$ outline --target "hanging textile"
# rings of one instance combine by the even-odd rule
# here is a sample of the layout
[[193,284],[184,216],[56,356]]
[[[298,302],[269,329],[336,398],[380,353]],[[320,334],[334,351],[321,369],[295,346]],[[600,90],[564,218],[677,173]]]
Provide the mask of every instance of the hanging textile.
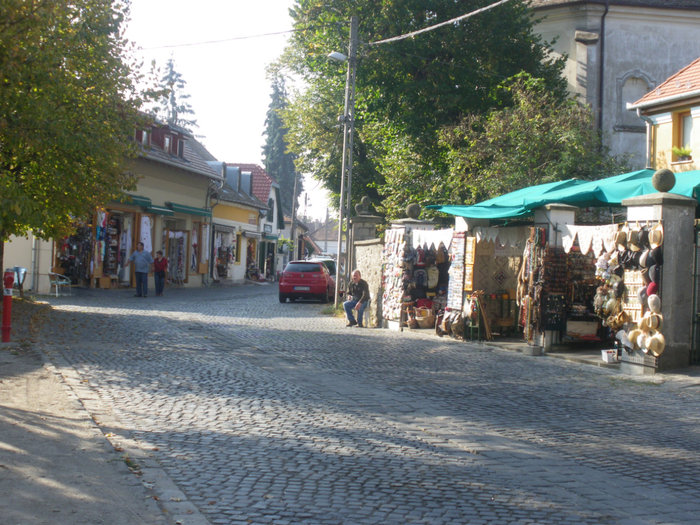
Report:
[[437,248],[442,243],[444,244],[445,248],[449,250],[450,244],[452,240],[453,228],[437,230],[420,230],[414,229],[412,232],[412,247],[417,248],[425,245],[429,246],[433,245]]
[[609,252],[615,249],[614,239],[618,229],[618,226],[614,224],[606,225],[585,226],[579,225],[560,225],[562,233],[562,245],[566,253],[569,253],[577,237],[578,239],[579,247],[582,254],[587,254],[592,250],[595,255],[599,256],[604,250]]
[[192,230],[191,253],[191,260],[190,267],[193,272],[197,272],[198,268],[198,234],[197,229],[195,226]]
[[201,242],[202,248],[200,252],[200,262],[205,263],[209,262],[209,245],[210,241],[209,228],[209,224],[204,224],[202,227],[202,237]]
[[141,228],[139,241],[144,244],[144,251],[151,253],[153,251],[152,242],[152,218],[145,215],[141,217]]

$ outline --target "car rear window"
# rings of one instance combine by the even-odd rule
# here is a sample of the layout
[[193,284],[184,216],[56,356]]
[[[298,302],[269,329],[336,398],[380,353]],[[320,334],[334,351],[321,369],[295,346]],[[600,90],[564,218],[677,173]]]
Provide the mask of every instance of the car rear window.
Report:
[[300,262],[298,263],[289,263],[285,269],[285,272],[294,272],[307,273],[322,272],[321,267],[322,267],[320,263],[308,263]]

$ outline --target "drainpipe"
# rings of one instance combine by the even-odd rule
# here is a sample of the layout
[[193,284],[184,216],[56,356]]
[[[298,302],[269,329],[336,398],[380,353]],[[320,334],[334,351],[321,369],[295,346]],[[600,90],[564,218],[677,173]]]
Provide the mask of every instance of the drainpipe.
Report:
[[652,155],[652,141],[653,123],[651,118],[643,115],[638,107],[636,111],[637,116],[645,122],[646,128],[646,158],[645,167],[651,169],[653,168]]
[[601,17],[600,28],[599,68],[599,92],[597,114],[598,112],[598,129],[602,134],[603,124],[604,80],[605,47],[605,22],[609,9],[609,0],[606,0],[604,12]]

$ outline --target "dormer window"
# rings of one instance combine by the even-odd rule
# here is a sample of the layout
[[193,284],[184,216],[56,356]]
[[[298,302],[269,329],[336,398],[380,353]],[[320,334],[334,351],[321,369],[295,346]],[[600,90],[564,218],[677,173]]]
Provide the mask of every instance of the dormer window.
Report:
[[177,142],[177,156],[181,158],[184,158],[185,141],[181,139],[180,138]]
[[163,148],[165,152],[169,153],[171,152],[172,138],[170,135],[165,135],[164,138],[164,143]]
[[137,142],[144,146],[148,146],[150,143],[150,134],[148,130],[137,130],[135,134],[136,143]]

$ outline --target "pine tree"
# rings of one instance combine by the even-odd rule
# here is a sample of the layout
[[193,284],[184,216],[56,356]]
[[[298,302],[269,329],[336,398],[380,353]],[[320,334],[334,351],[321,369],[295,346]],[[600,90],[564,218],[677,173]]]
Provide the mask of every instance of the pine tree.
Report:
[[185,92],[186,82],[183,77],[175,68],[174,60],[171,57],[166,64],[165,72],[161,79],[161,87],[164,93],[160,101],[160,105],[157,111],[157,116],[162,119],[170,125],[178,126],[190,132],[197,127],[197,121],[192,118],[187,118],[188,115],[194,115],[195,113],[189,102],[190,95]]
[[[286,135],[287,131],[283,124],[280,114],[287,106],[287,94],[284,79],[278,75],[273,74],[271,100],[266,117],[266,128],[264,133],[266,140],[263,149],[263,159],[266,172],[279,182],[284,213],[288,216],[292,214],[295,178],[298,177],[294,163],[294,155],[287,151]],[[296,189],[296,198],[302,193],[301,179],[299,180]]]

